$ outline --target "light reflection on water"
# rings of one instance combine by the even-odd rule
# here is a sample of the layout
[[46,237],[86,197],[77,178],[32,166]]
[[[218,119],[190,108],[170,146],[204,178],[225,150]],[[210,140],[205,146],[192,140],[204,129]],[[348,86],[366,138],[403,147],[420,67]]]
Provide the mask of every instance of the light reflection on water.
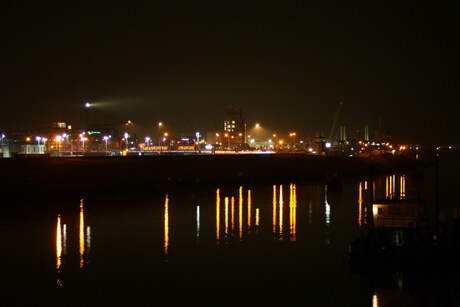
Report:
[[[365,179],[345,181],[340,192],[320,183],[295,183],[254,186],[223,187],[190,192],[172,191],[155,196],[120,200],[108,197],[104,199],[85,199],[67,206],[75,207],[75,213],[64,210],[55,214],[49,222],[53,229],[53,255],[46,254],[53,260],[53,272],[58,273],[57,284],[59,288],[75,289],[97,287],[109,291],[123,287],[129,293],[137,293],[138,300],[148,300],[150,291],[161,298],[163,293],[172,293],[174,289],[193,289],[208,293],[205,289],[228,288],[238,289],[232,296],[238,301],[238,291],[261,302],[272,302],[274,293],[282,287],[294,301],[302,292],[309,293],[310,301],[321,305],[339,305],[368,306],[385,300],[385,291],[373,287],[372,283],[350,272],[346,259],[347,244],[359,235],[361,226],[367,224],[370,200],[369,182]],[[376,178],[374,193],[386,197],[398,192],[404,196],[411,186],[406,176],[395,174]],[[400,277],[395,287],[401,292],[408,292]],[[41,251],[46,244],[43,240],[30,241],[30,248],[39,243]],[[10,259],[10,265],[19,267],[23,264]],[[121,297],[124,291],[115,291],[114,297]],[[335,296],[330,296],[330,289],[334,289]],[[37,266],[30,270],[45,270]],[[280,304],[289,298],[279,298]]]

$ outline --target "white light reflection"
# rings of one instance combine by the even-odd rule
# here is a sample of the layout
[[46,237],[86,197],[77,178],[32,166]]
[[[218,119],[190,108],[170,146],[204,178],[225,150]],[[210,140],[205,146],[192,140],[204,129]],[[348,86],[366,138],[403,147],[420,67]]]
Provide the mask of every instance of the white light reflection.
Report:
[[91,247],[91,228],[92,227],[88,226],[86,228],[86,254],[88,255],[90,253]]
[[62,227],[62,234],[63,250],[63,254],[66,255],[67,253],[67,228],[65,223]]
[[60,278],[60,270],[62,263],[62,242],[61,223],[61,219],[59,213],[57,217],[56,236],[56,266],[58,274],[58,279],[57,277],[56,283],[60,286],[62,286],[62,282]]
[[326,237],[325,241],[328,246],[330,244],[329,231],[330,224],[331,218],[331,210],[329,202],[328,204],[327,193],[327,185],[325,185],[325,215],[326,233]]
[[197,222],[196,227],[197,225],[196,230],[196,234],[197,238],[199,238],[200,232],[200,206],[197,206],[196,209],[196,224]]

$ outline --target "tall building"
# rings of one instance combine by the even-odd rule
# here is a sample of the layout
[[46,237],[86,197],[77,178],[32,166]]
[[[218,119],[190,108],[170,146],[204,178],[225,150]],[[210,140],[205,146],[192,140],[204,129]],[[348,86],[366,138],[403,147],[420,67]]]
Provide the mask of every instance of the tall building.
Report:
[[226,110],[223,123],[222,143],[226,148],[233,149],[242,149],[244,146],[246,138],[246,123],[244,117],[243,119],[242,110],[238,108],[231,107]]

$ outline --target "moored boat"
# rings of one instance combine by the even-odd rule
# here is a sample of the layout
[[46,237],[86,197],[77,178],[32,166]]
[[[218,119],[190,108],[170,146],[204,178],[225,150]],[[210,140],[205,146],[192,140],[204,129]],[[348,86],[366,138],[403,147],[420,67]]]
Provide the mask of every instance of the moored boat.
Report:
[[434,246],[432,240],[427,224],[424,218],[425,202],[416,196],[408,196],[404,194],[400,195],[392,195],[382,200],[374,201],[372,205],[372,221],[367,233],[363,236],[356,239],[349,244],[348,259],[351,265],[355,267],[369,264],[384,267],[389,265],[394,266],[406,266],[412,264],[416,264],[429,258]]

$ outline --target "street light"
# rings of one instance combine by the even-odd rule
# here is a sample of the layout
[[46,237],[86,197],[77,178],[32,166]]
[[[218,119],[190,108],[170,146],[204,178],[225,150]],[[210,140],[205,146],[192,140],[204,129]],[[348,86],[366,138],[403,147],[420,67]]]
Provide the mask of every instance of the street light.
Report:
[[85,142],[87,139],[86,137],[82,136],[81,135],[80,140],[82,143],[82,152],[85,152]]
[[159,138],[159,146],[163,145],[161,144],[162,142],[161,143],[162,138],[161,131],[163,124],[162,122],[158,122],[158,126]]
[[104,136],[103,138],[105,142],[105,151],[107,154],[108,150],[108,139],[111,137],[109,136]]
[[238,141],[238,147],[241,149],[243,149],[243,138],[242,140],[243,133],[239,132],[241,133],[238,133],[238,138],[237,143]]
[[296,133],[294,132],[292,132],[289,134],[292,138],[293,136],[294,142],[293,143],[293,147],[295,147],[296,141]]
[[126,131],[124,134],[124,136],[126,143],[126,150],[128,150],[129,146],[129,140],[128,142],[129,135]]
[[228,148],[230,151],[230,134],[229,133],[225,133],[224,136],[228,138]]
[[[162,141],[162,146],[163,144],[164,143],[168,144],[166,142],[166,141],[169,134],[166,132],[163,134]],[[160,147],[160,151],[162,151],[162,147],[161,145]]]
[[39,136],[36,136],[36,140],[38,144],[39,146],[40,144],[40,140],[43,139]]

